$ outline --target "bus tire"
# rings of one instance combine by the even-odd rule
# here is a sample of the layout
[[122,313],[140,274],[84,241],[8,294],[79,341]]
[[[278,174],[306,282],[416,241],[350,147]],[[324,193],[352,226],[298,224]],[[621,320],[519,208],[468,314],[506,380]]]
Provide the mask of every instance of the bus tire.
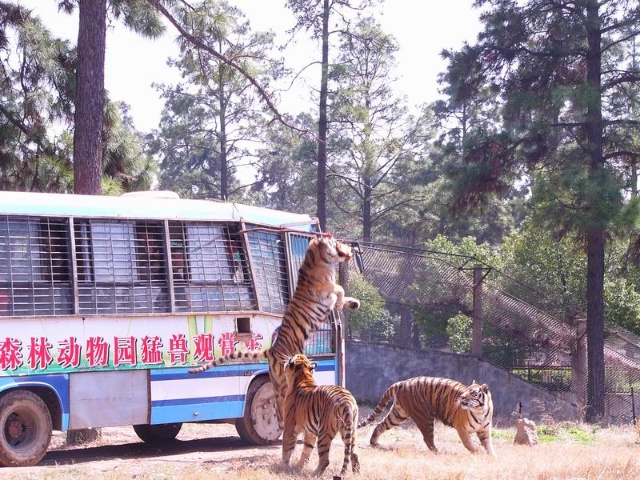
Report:
[[165,424],[161,424],[151,425],[147,424],[133,425],[133,428],[137,436],[146,443],[162,443],[174,440],[182,428],[182,423],[169,423]]
[[27,390],[15,390],[8,393],[0,398],[0,466],[6,466],[19,467],[36,465],[42,460],[46,453],[52,437],[52,422],[50,413],[44,401],[36,394]]
[[277,408],[275,391],[270,381],[268,376],[264,375],[255,379],[250,385],[247,391],[245,409],[243,417],[237,419],[235,425],[240,438],[247,443],[255,445],[267,445],[272,444],[281,436],[282,431],[279,427],[277,416]]

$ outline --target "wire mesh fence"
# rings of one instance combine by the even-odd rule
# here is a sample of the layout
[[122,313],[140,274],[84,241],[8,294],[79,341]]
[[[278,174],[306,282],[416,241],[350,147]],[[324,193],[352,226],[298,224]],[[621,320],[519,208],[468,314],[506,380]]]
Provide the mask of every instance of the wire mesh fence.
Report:
[[[544,286],[528,285],[470,257],[431,251],[422,251],[394,246],[368,244],[361,246],[362,273],[351,263],[348,273],[349,285],[356,289],[356,277],[373,286],[384,302],[384,308],[372,313],[385,318],[382,328],[379,322],[359,318],[360,313],[350,314],[347,335],[354,339],[481,355],[483,359],[545,389],[555,392],[580,405],[585,405],[587,377],[586,322],[584,314],[567,311]],[[605,362],[605,422],[619,424],[635,421],[635,397],[640,388],[640,338],[620,328],[607,329],[604,348]],[[474,345],[474,321],[476,325],[476,341]],[[373,315],[370,310],[362,315]]]

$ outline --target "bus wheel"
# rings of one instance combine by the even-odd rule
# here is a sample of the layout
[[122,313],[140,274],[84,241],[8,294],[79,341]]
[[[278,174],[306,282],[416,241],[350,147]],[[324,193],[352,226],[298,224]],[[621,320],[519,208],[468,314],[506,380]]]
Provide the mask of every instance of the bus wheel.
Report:
[[272,443],[278,439],[283,431],[279,428],[277,417],[277,408],[275,391],[272,384],[269,380],[268,376],[262,376],[253,381],[250,385],[247,392],[244,416],[236,420],[236,429],[242,440],[248,443],[256,445],[267,445]]
[[8,393],[0,398],[0,466],[33,466],[40,462],[47,452],[52,436],[52,421],[48,408],[42,399],[31,391],[23,390],[16,390]]
[[182,423],[169,423],[165,424],[150,425],[146,424],[134,425],[133,428],[138,437],[146,443],[161,443],[174,440],[182,428]]

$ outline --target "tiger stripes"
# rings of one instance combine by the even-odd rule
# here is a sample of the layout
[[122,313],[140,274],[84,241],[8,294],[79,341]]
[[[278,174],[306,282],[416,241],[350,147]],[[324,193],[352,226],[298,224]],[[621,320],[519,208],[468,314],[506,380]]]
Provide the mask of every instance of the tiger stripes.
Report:
[[304,354],[297,354],[289,359],[284,368],[287,385],[285,404],[286,412],[282,444],[282,460],[288,466],[299,434],[304,433],[304,444],[299,464],[300,469],[306,465],[317,441],[319,462],[314,474],[321,475],[329,465],[329,454],[332,441],[339,432],[344,442],[344,459],[340,475],[345,475],[351,463],[353,473],[359,472],[360,465],[356,449],[356,427],[358,419],[358,406],[354,397],[346,388],[333,385],[318,386],[313,377],[315,366]]
[[385,391],[372,413],[364,420],[359,423],[358,429],[372,423],[385,409],[391,401],[391,406],[386,416],[375,428],[370,439],[370,445],[377,445],[381,434],[411,418],[421,432],[429,450],[438,453],[434,441],[434,424],[436,419],[448,426],[455,428],[464,446],[473,454],[479,449],[471,440],[470,434],[474,431],[488,454],[495,455],[491,436],[492,428],[493,406],[491,394],[487,385],[474,382],[468,386],[454,380],[444,378],[419,376],[394,383]]

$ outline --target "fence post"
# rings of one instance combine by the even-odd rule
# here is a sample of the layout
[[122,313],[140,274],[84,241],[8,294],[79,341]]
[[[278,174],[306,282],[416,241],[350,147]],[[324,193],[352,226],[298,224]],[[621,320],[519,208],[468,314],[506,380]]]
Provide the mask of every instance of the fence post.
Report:
[[587,370],[587,356],[586,333],[586,319],[575,318],[575,345],[572,351],[571,365],[572,369],[572,390],[576,396],[577,403],[584,405],[586,400],[586,388],[587,380],[586,376]]
[[482,295],[483,268],[479,265],[474,265],[473,286],[473,304],[472,317],[473,321],[472,328],[472,355],[479,359],[482,359],[482,322],[483,318],[482,307],[483,302]]
[[[338,369],[339,385],[344,386],[346,385],[346,345],[345,340],[349,331],[349,309],[345,311],[340,311],[336,312],[336,326],[338,330],[338,333],[337,337],[339,341],[336,350],[338,357]],[[349,270],[348,265],[344,262],[338,263],[338,282],[343,288],[345,292],[345,296],[349,296]]]

